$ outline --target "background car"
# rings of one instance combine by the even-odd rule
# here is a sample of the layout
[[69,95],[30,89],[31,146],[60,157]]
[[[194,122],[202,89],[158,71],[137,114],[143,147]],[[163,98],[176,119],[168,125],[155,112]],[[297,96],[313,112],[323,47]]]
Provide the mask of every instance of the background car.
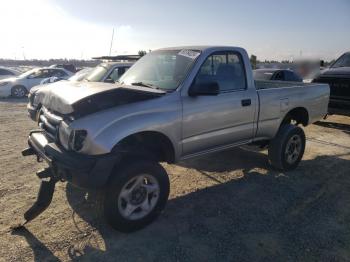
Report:
[[[83,69],[79,71],[74,75],[67,80],[72,81],[77,81],[98,82],[115,83],[140,57],[133,56],[130,58],[131,56],[117,56],[112,58],[118,61],[110,61],[104,62],[100,64],[94,68]],[[30,117],[33,121],[37,121],[39,116],[40,112],[41,105],[35,102],[36,101],[35,97],[37,92],[42,88],[46,88],[48,83],[56,82],[61,79],[56,78],[51,80],[43,80],[47,84],[35,87],[31,90],[28,96],[29,100],[27,105],[27,109]],[[111,57],[102,57],[98,59],[104,60],[111,59]],[[130,59],[131,61],[127,61]]]
[[95,68],[83,79],[90,82],[101,82],[114,83],[135,63],[133,62],[104,62],[95,67]]
[[269,80],[284,81],[288,81],[301,82],[303,81],[301,77],[298,74],[291,70],[287,69],[255,69],[257,70],[253,70],[253,75],[255,80],[265,80],[265,81]]
[[62,68],[69,71],[73,73],[75,73],[79,71],[73,64],[55,64],[53,65],[52,65],[48,68]]
[[33,92],[31,91],[36,91],[36,89],[40,88],[40,85],[43,85],[44,85],[56,82],[63,80],[76,81],[81,81],[85,78],[87,74],[91,72],[92,68],[85,68],[78,71],[67,79],[67,77],[58,77],[56,76],[47,78],[41,81],[41,82],[39,86],[33,87],[30,92],[31,93]]
[[8,68],[0,67],[0,79],[8,78],[17,76],[19,73],[19,72]]
[[94,69],[92,68],[91,68],[87,67],[89,68],[84,68],[75,73],[75,74],[68,79],[70,81],[80,81],[84,80],[87,75]]
[[322,70],[322,72],[313,79],[312,82],[321,83],[325,83],[329,84],[330,88],[330,102],[329,106],[331,107],[344,109],[349,112],[350,108],[350,52],[347,52],[338,58],[329,68]]
[[69,77],[73,75],[73,73],[69,71],[62,68],[37,68],[28,71],[18,76],[11,78],[7,78],[0,81],[0,97],[8,97],[10,96],[19,98],[24,96],[28,94],[29,90],[34,86],[39,85],[42,80],[46,78],[53,77]]

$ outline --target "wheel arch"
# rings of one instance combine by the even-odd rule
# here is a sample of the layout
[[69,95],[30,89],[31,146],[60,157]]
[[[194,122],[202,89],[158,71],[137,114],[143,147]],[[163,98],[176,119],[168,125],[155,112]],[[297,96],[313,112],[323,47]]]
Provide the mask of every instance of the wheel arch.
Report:
[[304,107],[296,107],[291,110],[286,114],[281,122],[280,126],[283,126],[281,125],[292,123],[292,121],[295,121],[297,125],[302,124],[303,126],[307,126],[309,123],[309,115],[308,110]]
[[127,136],[122,139],[113,147],[112,152],[115,153],[121,153],[127,155],[145,156],[153,159],[159,162],[175,163],[175,148],[170,138],[164,134],[160,132],[156,131],[141,131]]

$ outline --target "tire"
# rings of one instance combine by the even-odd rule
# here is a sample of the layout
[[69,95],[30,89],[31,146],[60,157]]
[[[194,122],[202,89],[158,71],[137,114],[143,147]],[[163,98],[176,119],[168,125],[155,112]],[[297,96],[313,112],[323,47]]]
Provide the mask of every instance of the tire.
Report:
[[155,161],[145,160],[136,160],[133,165],[125,165],[115,172],[105,192],[103,205],[105,218],[110,225],[115,229],[122,232],[132,232],[141,229],[155,220],[164,208],[167,202],[169,194],[170,186],[168,175],[162,166]]
[[276,136],[270,143],[268,151],[268,155],[270,164],[275,168],[281,171],[289,171],[295,169],[298,165],[302,158],[304,153],[306,140],[304,131],[299,127],[291,124],[287,124],[281,126]]
[[17,98],[21,98],[25,97],[28,92],[26,88],[23,86],[14,86],[13,88],[12,86],[11,92],[11,96]]

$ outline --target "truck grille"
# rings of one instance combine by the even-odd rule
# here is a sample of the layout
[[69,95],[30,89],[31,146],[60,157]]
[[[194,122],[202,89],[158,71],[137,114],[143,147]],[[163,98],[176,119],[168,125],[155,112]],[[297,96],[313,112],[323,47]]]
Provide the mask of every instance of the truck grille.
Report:
[[58,128],[60,124],[60,123],[63,119],[61,117],[54,114],[44,107],[42,107],[41,112],[38,123],[40,128],[44,129],[45,134],[49,140],[56,142],[58,141]]
[[321,83],[325,83],[329,84],[331,88],[343,88],[347,90],[350,88],[350,77],[349,79],[339,78],[323,77],[318,79],[317,78],[317,82]]

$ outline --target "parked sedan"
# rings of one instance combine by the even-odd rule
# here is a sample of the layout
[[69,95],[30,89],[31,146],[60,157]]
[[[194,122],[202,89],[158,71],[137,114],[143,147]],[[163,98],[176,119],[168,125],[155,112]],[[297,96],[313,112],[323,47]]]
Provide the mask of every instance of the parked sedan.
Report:
[[44,79],[50,77],[68,77],[74,74],[69,71],[61,68],[37,68],[28,71],[16,77],[0,80],[0,97],[8,97],[10,96],[19,98],[24,96],[28,94],[29,90],[34,86],[38,85]]
[[291,70],[285,69],[255,69],[257,70],[253,70],[253,75],[255,80],[270,80],[283,81],[302,82],[302,79],[298,74]]
[[20,73],[16,71],[8,68],[0,67],[0,79],[8,78],[10,77],[14,77],[18,75]]
[[[67,77],[58,77],[56,76],[47,78],[43,80],[42,80],[39,86],[36,87],[35,89],[37,89],[41,87],[40,86],[41,85],[44,85],[56,82],[63,80],[76,81],[81,81],[89,74],[92,69],[93,68],[85,68],[81,70],[76,72],[75,74],[67,79]],[[32,89],[34,89],[34,88],[32,88],[30,92],[31,94],[32,92],[33,91],[37,91]]]

